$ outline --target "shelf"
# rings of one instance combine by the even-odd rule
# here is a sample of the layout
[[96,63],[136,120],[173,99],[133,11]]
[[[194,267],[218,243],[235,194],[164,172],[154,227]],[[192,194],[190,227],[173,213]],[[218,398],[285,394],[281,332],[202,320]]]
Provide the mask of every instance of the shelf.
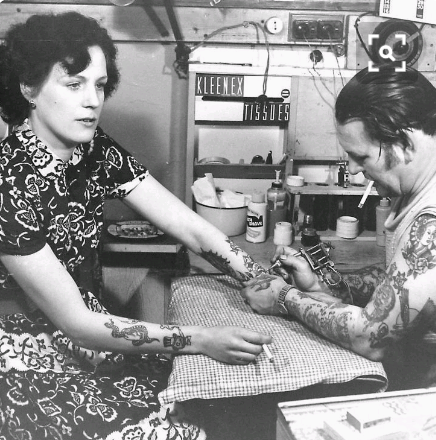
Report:
[[[365,192],[366,186],[362,184],[352,184],[348,187],[344,188],[339,186],[335,184],[330,185],[322,183],[315,183],[309,182],[304,184],[305,185],[300,187],[292,186],[286,186],[286,190],[291,194],[308,195],[321,195],[325,194],[338,195],[361,195]],[[377,191],[373,188],[370,193],[371,196],[378,196]]]
[[[351,243],[364,241],[365,242],[376,242],[376,231],[369,231],[365,230],[360,233],[356,238],[352,239],[343,238],[337,236],[335,231],[329,229],[324,231],[317,231],[321,241],[326,242],[338,242],[338,241]],[[297,241],[301,241],[301,233],[298,233],[295,238]]]
[[236,164],[194,164],[194,171],[195,177],[204,177],[205,173],[211,173],[214,178],[253,179],[275,179],[276,175],[275,171],[280,170],[282,174],[285,170],[285,164]]

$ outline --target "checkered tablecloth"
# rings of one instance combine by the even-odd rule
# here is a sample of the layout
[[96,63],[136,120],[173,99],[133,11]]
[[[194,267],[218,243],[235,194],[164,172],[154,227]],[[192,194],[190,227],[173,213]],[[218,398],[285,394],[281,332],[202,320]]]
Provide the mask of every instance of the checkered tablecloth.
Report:
[[[174,324],[211,326],[220,325],[238,325],[272,335],[274,343],[270,346],[274,359],[274,363],[270,363],[263,351],[255,362],[244,366],[224,364],[203,355],[180,355],[175,357],[173,367],[168,386],[159,396],[162,404],[199,398],[208,399],[255,395],[265,393],[290,391],[320,383],[330,384],[346,382],[362,376],[375,376],[387,385],[386,373],[380,363],[371,361],[338,346],[318,336],[295,320],[280,317],[259,315],[254,313],[249,306],[245,304],[240,295],[241,284],[229,277],[223,275],[215,276],[185,276],[172,282],[172,298],[169,309],[169,321]],[[382,385],[380,391],[385,389]]]

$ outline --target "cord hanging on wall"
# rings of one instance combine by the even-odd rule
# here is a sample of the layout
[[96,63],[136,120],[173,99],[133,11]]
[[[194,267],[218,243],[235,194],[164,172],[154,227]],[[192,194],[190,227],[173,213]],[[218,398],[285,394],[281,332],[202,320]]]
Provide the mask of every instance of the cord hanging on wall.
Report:
[[[164,4],[173,32],[176,43],[176,59],[173,65],[179,78],[187,78],[188,72],[188,63],[191,50],[184,42],[177,20],[171,0],[164,0]],[[162,36],[168,36],[169,34],[162,22],[151,7],[147,4],[147,0],[143,0],[143,6],[148,15],[159,31]],[[111,3],[117,6],[127,6],[133,3],[136,0],[110,0]]]

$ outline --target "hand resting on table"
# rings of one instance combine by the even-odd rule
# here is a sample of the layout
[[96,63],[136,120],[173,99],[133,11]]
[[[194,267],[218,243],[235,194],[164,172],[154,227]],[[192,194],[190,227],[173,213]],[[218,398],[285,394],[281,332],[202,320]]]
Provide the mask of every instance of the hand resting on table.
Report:
[[258,355],[262,352],[262,344],[270,344],[272,340],[271,336],[265,335],[245,328],[234,326],[216,326],[205,328],[202,334],[201,352],[221,362],[235,364],[248,364],[254,361]]

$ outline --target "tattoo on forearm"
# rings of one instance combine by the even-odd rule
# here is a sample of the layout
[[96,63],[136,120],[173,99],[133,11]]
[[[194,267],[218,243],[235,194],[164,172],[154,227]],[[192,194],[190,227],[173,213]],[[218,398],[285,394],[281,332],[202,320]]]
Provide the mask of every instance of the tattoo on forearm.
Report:
[[367,319],[367,324],[364,329],[364,330],[375,323],[381,322],[385,320],[393,309],[395,305],[396,299],[395,291],[390,283],[391,277],[389,274],[388,276],[381,285],[378,286],[371,302],[365,309],[362,309],[362,315]]
[[334,341],[340,343],[346,347],[351,347],[351,340],[349,332],[349,326],[352,319],[352,315],[350,311],[345,310],[348,306],[347,304],[337,303],[331,305],[321,301],[315,304],[311,303],[304,305],[301,300],[308,299],[314,299],[310,295],[297,291],[298,300],[287,300],[287,307],[291,314],[295,316],[317,332]]
[[371,332],[369,340],[370,346],[372,348],[381,348],[386,347],[392,344],[393,338],[389,336],[389,327],[384,323],[380,323],[378,327],[376,332]]
[[155,341],[160,341],[156,338],[149,338],[147,328],[141,324],[137,324],[140,321],[134,320],[119,321],[126,324],[136,324],[124,328],[120,330],[118,326],[114,322],[111,318],[108,323],[107,321],[104,325],[112,330],[111,337],[117,338],[121,338],[132,341],[132,345],[139,346],[145,343],[151,343]]
[[430,269],[436,267],[436,217],[430,214],[426,214],[418,217],[413,223],[410,230],[409,238],[402,250],[402,254],[409,268],[407,276],[413,275],[414,278]]
[[227,240],[230,246],[230,251],[236,255],[242,254],[243,264],[246,269],[246,272],[236,271],[232,268],[229,260],[218,254],[210,250],[208,251],[202,249],[199,255],[212,264],[216,268],[222,272],[231,276],[241,281],[246,281],[262,273],[267,271],[263,268],[234,243],[230,240]]
[[[162,325],[161,328],[173,331],[172,336],[165,336],[163,341],[164,347],[172,347],[174,351],[178,351],[191,344],[191,336],[185,336],[179,326],[168,326]],[[177,333],[173,332],[177,330]]]

